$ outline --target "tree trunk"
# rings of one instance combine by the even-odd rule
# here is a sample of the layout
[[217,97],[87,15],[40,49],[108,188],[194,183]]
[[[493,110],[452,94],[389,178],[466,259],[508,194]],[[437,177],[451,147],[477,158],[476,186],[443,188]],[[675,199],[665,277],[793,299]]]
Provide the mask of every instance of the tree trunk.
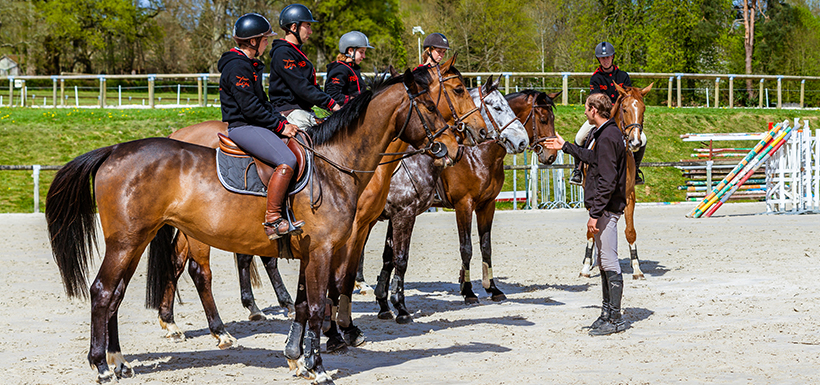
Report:
[[[754,49],[754,39],[755,19],[757,8],[757,0],[743,0],[743,16],[745,31],[744,39],[745,57],[745,72],[747,75],[752,74],[752,60]],[[753,79],[746,79],[746,86],[749,99],[754,101],[756,94],[753,85]]]

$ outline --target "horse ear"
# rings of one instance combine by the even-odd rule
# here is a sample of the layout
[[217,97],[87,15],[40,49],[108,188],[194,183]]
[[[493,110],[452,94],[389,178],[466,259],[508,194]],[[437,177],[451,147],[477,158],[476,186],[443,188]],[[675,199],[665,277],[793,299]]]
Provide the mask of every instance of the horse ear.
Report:
[[392,78],[393,77],[399,76],[399,72],[391,65],[393,64],[389,65],[388,70]]
[[562,91],[558,91],[558,92],[547,94],[546,95],[550,100],[554,101],[557,97],[561,95]]
[[404,84],[409,91],[410,93],[415,94],[418,92],[418,87],[415,81],[414,76],[412,70],[408,68],[405,72],[403,76],[403,80]]
[[493,89],[493,75],[490,75],[486,82],[482,85],[482,91],[485,95],[491,93]]
[[652,88],[654,84],[654,82],[653,81],[650,85],[642,89],[641,90],[640,92],[642,96],[645,96]]
[[616,83],[614,83],[614,85],[617,91],[622,95],[627,94],[626,90],[623,87]]
[[450,69],[450,68],[455,62],[457,55],[453,55],[452,57],[442,64],[441,65],[441,69],[442,73],[447,73]]
[[501,79],[501,76],[497,76],[499,77],[496,77],[495,82],[494,82],[492,87],[494,90],[499,88],[498,87]]

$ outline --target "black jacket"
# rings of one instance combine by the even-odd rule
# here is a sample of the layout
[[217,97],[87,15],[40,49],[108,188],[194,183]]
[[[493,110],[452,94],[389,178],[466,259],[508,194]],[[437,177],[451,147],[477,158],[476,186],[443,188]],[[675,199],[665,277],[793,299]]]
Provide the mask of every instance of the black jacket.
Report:
[[360,71],[361,69],[359,65],[338,61],[327,64],[327,73],[325,85],[325,92],[331,96],[335,101],[341,105],[345,104],[366,89],[366,85]]
[[283,39],[278,39],[273,42],[271,50],[271,65],[269,95],[271,103],[276,111],[284,111],[298,109],[310,111],[314,105],[330,110],[336,103],[331,97],[320,89],[316,82],[316,74],[313,65],[299,47]]
[[562,149],[566,153],[573,155],[588,164],[584,187],[585,194],[584,203],[589,212],[591,218],[600,218],[604,210],[621,214],[626,206],[626,179],[627,169],[625,144],[621,131],[612,120],[608,120],[593,132],[595,144],[592,150],[581,147],[566,141]]
[[607,73],[599,66],[590,79],[590,94],[599,93],[603,93],[609,96],[613,104],[615,103],[619,95],[614,86],[615,83],[622,87],[632,86],[631,80],[628,74],[625,71],[621,71],[616,65],[612,72]]
[[224,53],[218,62],[218,69],[221,73],[219,86],[222,120],[229,123],[229,127],[233,127],[245,125],[253,125],[267,128],[277,133],[281,133],[287,121],[280,113],[273,110],[264,91],[262,81],[265,68],[261,60],[248,58],[241,50],[234,48]]

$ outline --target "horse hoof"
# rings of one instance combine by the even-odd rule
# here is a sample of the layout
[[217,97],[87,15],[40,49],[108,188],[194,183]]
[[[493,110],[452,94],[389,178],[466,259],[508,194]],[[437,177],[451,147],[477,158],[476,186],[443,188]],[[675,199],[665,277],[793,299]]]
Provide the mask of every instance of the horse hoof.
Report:
[[128,366],[122,365],[118,365],[115,369],[114,371],[117,377],[120,378],[130,378],[135,376],[135,374],[132,368]]
[[633,274],[633,280],[639,280],[637,279],[645,280],[645,278],[644,274],[640,273],[642,274]]
[[98,375],[96,382],[100,384],[109,384],[118,383],[118,379],[115,373],[110,371],[111,370],[106,370],[105,372]]
[[121,352],[107,352],[106,354],[108,366],[113,366],[115,375],[119,378],[129,378],[134,376],[133,369],[124,357]]
[[370,292],[374,292],[374,289],[365,282],[363,281],[356,281],[354,285],[354,289],[353,294],[356,294],[365,295]]
[[476,297],[465,297],[465,304],[470,305],[475,305],[479,304],[479,299]]
[[338,334],[334,334],[329,336],[326,344],[326,348],[325,353],[331,353],[342,350],[342,349],[346,349],[347,346],[343,338]]
[[393,319],[393,315],[391,311],[385,311],[383,312],[379,312],[377,317],[380,319],[384,320],[388,320]]
[[579,276],[581,278],[590,278],[591,276],[590,274],[580,273]]
[[412,322],[413,321],[412,316],[408,315],[400,315],[396,317],[396,322],[399,324],[407,324]]
[[497,302],[503,301],[507,299],[506,295],[502,293],[498,293],[491,296],[491,300]]
[[322,372],[316,375],[316,379],[312,382],[312,384],[325,385],[333,385],[334,383],[331,376],[325,372]]
[[294,376],[301,377],[309,380],[313,380],[316,376],[312,370],[308,370],[305,365],[305,360],[304,356],[300,356],[297,360],[289,359],[288,360],[289,371],[295,371]]
[[260,312],[256,312],[249,315],[249,317],[248,317],[250,321],[260,321],[265,320],[267,319],[264,313]]
[[342,328],[343,338],[345,342],[348,346],[357,347],[365,343],[366,342],[366,338],[363,334],[359,328],[352,324],[347,328]]
[[215,336],[218,340],[218,347],[221,349],[227,349],[232,347],[236,345],[237,344],[237,340],[229,334],[225,333],[224,335],[216,336]]
[[295,306],[291,303],[285,307],[286,311],[286,315],[288,319],[294,320],[296,315]]

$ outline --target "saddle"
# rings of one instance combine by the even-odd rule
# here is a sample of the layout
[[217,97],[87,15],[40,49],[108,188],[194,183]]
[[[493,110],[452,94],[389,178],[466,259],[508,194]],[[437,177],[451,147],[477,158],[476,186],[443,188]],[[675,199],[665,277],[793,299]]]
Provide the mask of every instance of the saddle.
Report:
[[[221,182],[228,190],[239,193],[264,196],[267,192],[267,185],[275,168],[246,152],[227,136],[221,133],[217,133],[219,140],[219,147],[217,153],[217,171]],[[294,171],[295,177],[291,182],[289,189],[289,195],[293,195],[301,191],[307,184],[313,169],[313,162],[312,155],[304,150],[306,149],[296,141],[291,138],[281,138],[297,159],[297,167]],[[306,133],[300,131],[296,133],[304,143],[309,143],[309,138]]]

